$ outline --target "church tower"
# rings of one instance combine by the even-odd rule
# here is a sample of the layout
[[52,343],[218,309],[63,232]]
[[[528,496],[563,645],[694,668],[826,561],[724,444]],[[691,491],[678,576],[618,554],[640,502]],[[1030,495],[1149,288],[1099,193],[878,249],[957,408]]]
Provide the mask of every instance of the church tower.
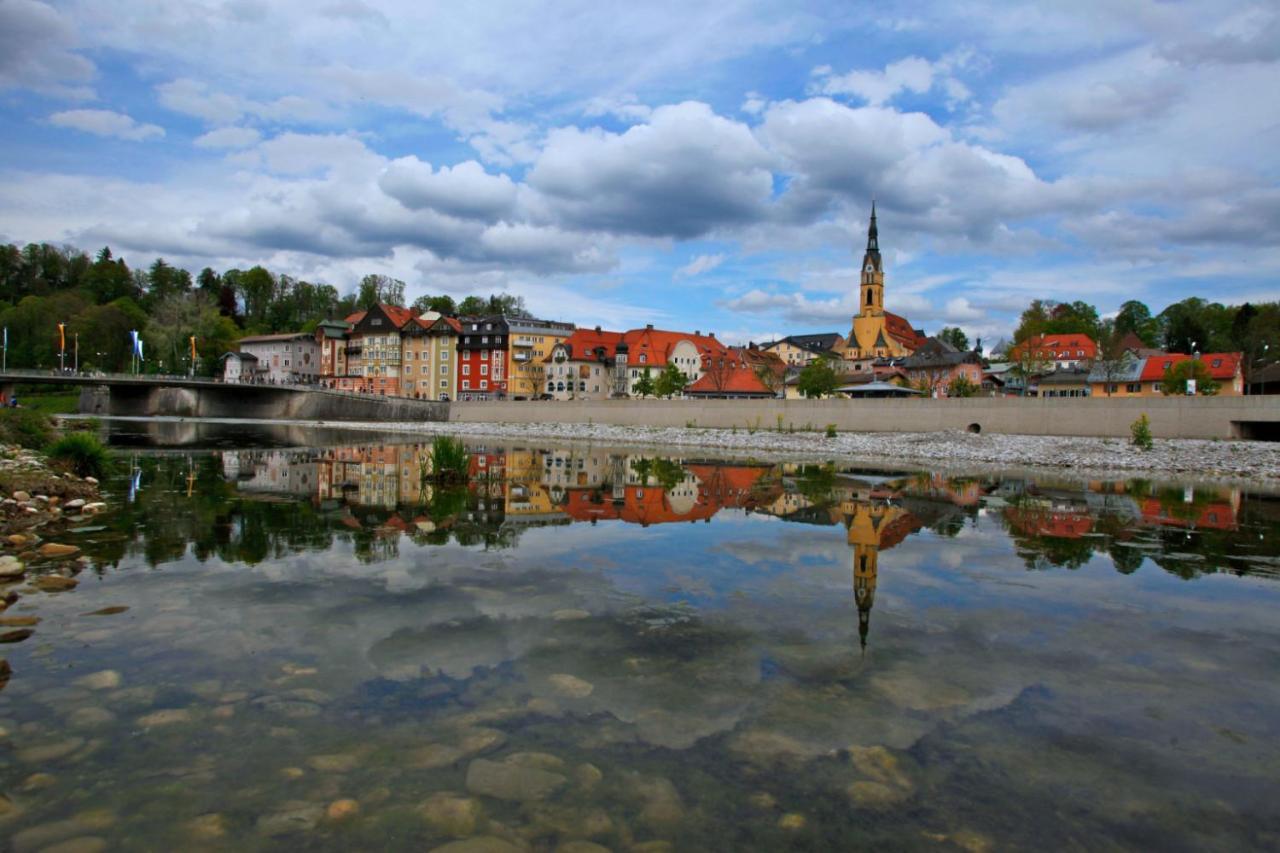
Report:
[[878,245],[878,232],[876,219],[875,204],[873,200],[867,240],[867,245],[862,264],[860,292],[860,316],[882,316],[884,312],[884,275],[881,256]]

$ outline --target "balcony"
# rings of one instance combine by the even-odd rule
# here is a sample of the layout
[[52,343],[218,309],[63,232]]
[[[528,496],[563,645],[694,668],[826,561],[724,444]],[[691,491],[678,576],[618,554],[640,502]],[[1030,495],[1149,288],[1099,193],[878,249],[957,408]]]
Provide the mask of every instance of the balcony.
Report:
[[362,347],[358,345],[353,346],[347,346],[345,349],[345,353],[349,356],[356,355],[360,355],[362,352]]
[[516,362],[527,362],[532,358],[532,354],[528,352],[514,351],[511,358]]

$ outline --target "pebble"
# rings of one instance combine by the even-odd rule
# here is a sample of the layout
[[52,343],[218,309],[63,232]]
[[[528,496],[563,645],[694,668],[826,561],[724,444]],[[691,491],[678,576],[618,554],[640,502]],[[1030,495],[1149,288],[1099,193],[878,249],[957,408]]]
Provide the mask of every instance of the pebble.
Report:
[[89,728],[109,724],[117,718],[107,709],[91,706],[77,708],[70,713],[67,718],[69,724],[78,728]]
[[344,773],[354,769],[359,765],[360,757],[352,753],[345,753],[341,754],[321,755],[314,756],[308,760],[308,764],[315,770],[322,772]]
[[63,505],[64,509],[78,509],[84,507],[86,503],[85,499],[77,498],[67,502]]
[[56,784],[56,779],[53,775],[46,773],[35,773],[23,780],[20,786],[20,789],[28,792],[40,790],[50,787]]
[[20,642],[28,638],[34,634],[33,630],[29,628],[20,628],[0,633],[0,643],[13,643]]
[[612,853],[608,848],[593,842],[582,840],[572,840],[558,845],[555,849],[556,853]]
[[0,626],[9,627],[34,627],[40,623],[42,617],[32,616],[14,616],[10,617],[0,617]]
[[108,844],[104,839],[94,836],[81,836],[42,848],[41,853],[99,853],[108,849]]
[[355,817],[359,814],[360,806],[358,802],[353,799],[339,799],[329,804],[325,811],[326,819],[332,822],[341,822]]
[[146,728],[191,722],[193,718],[191,712],[186,709],[166,709],[150,713],[138,718],[137,724]]
[[10,555],[0,556],[0,578],[15,578],[22,577],[26,571],[25,565],[14,556]]
[[17,758],[24,763],[39,764],[62,759],[70,755],[82,747],[85,743],[84,738],[75,737],[52,743],[25,747],[17,750]]
[[74,556],[80,553],[81,549],[77,546],[50,542],[41,545],[37,550],[37,554],[42,557],[48,559],[59,559]]
[[59,592],[69,590],[78,586],[78,580],[57,575],[44,575],[35,579],[33,583],[39,590],[47,592]]
[[587,611],[582,609],[562,609],[552,612],[552,618],[556,621],[576,621],[590,618],[591,614]]
[[806,824],[806,818],[801,814],[792,812],[783,815],[778,822],[778,826],[783,829],[790,831],[795,831],[804,828]]

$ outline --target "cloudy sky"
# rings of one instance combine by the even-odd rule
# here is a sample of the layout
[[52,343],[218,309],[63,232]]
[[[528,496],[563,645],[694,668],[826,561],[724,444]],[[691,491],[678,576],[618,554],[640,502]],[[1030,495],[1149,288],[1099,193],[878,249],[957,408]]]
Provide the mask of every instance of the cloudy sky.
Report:
[[194,271],[256,264],[349,290],[363,273],[386,273],[408,281],[410,294],[518,292],[540,315],[614,327],[654,324],[713,331],[734,341],[805,331],[848,330],[870,201],[877,200],[887,267],[887,305],[930,332],[952,323],[991,341],[1008,332],[1030,298],[1088,299],[1107,312],[1134,296],[1158,309],[1190,294],[1237,302],[1280,297],[1280,11],[1274,2],[1107,0],[1013,4],[988,0],[901,3],[733,2],[382,3],[371,0],[0,0],[0,240],[66,242],[91,251],[107,243],[135,266],[161,255]]

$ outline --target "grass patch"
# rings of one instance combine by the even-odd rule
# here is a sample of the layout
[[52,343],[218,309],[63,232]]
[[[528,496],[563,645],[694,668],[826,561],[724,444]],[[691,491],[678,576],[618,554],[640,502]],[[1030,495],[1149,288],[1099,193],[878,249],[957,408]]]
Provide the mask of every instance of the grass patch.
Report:
[[466,483],[469,475],[469,456],[461,439],[443,435],[433,438],[432,446],[424,461],[421,473],[424,480],[430,480],[437,483]]
[[28,449],[42,449],[53,437],[53,425],[50,417],[42,412],[26,408],[0,408],[0,442],[19,445]]
[[19,399],[21,406],[48,414],[73,414],[79,412],[79,391],[50,394],[20,394]]
[[63,467],[81,477],[91,476],[100,478],[106,471],[110,463],[108,450],[94,434],[83,432],[73,432],[63,436],[46,448],[46,453],[52,463]]

